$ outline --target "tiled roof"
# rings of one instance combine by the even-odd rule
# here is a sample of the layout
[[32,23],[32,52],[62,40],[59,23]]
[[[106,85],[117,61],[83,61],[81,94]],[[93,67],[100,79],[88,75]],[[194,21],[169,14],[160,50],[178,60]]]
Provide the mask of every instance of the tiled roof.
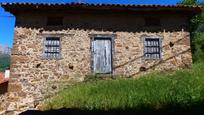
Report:
[[152,4],[101,4],[85,3],[78,3],[74,2],[68,3],[38,3],[22,2],[17,2],[13,3],[2,3],[2,5],[37,5],[52,6],[63,5],[61,6],[66,5],[76,5],[91,6],[111,6],[126,7],[139,7],[137,8],[141,7],[143,8],[148,7],[148,8],[150,7],[155,8],[159,7],[160,8],[202,8],[202,6],[194,5],[168,5]]
[[15,6],[13,7],[19,6],[23,7],[24,6],[35,6],[42,7],[40,6],[45,7],[50,7],[55,6],[53,7],[60,6],[58,7],[68,6],[75,7],[73,6],[87,8],[87,7],[102,8],[107,8],[111,9],[118,8],[139,8],[137,9],[144,8],[150,8],[155,9],[159,8],[170,9],[181,9],[185,10],[189,9],[193,10],[200,11],[202,10],[202,6],[194,5],[167,5],[151,4],[100,4],[84,3],[78,3],[74,2],[68,3],[38,3],[22,2],[17,2],[13,3],[1,3],[3,7]]

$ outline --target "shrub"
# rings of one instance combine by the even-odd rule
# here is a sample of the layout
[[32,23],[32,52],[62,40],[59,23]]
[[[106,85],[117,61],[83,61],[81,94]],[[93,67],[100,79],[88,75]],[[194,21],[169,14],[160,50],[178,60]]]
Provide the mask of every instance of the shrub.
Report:
[[0,55],[0,71],[3,71],[10,66],[10,56],[8,55]]

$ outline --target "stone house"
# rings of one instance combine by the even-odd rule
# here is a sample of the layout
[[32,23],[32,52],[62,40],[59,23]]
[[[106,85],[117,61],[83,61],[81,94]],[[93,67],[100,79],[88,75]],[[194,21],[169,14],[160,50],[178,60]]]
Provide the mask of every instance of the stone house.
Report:
[[190,68],[192,63],[192,59],[190,43],[189,20],[196,14],[200,13],[203,8],[199,6],[181,5],[138,5],[134,4],[130,5],[118,4],[97,4],[75,3],[2,3],[2,7],[7,11],[12,13],[16,18],[14,41],[12,52],[11,75],[7,96],[7,104],[1,105],[8,111],[23,111],[30,108],[37,108],[40,101],[44,98],[46,93],[52,92],[58,88],[58,84],[64,84],[70,81],[83,81],[87,76],[95,74],[107,77],[118,76],[131,77],[135,77],[140,74],[147,73],[151,71],[159,71],[174,70],[182,68]]

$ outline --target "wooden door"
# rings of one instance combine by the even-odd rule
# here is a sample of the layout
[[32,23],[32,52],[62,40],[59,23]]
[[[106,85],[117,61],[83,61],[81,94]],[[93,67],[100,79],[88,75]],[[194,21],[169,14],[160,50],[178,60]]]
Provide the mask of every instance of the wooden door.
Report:
[[105,38],[99,37],[95,37],[93,41],[92,42],[92,69],[94,73],[99,73],[103,74],[103,73],[105,74],[112,73],[112,42],[111,38]]

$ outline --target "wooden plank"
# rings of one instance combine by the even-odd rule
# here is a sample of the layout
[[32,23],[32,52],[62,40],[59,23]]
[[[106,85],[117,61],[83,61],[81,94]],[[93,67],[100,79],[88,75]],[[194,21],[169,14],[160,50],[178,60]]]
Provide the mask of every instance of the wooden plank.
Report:
[[112,71],[112,48],[111,39],[95,38],[93,42],[94,42],[93,45],[93,69],[95,73],[111,73]]

